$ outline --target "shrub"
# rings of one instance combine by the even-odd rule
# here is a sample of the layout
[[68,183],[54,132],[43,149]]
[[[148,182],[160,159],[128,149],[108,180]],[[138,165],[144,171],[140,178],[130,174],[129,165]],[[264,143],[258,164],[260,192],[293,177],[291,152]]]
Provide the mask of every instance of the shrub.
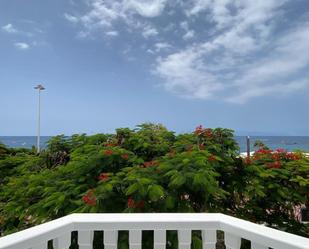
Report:
[[[74,135],[70,137],[58,136],[49,141],[47,148],[38,156],[32,151],[13,153],[3,149],[5,155],[0,160],[1,175],[0,188],[0,221],[3,235],[12,232],[75,212],[220,212],[302,235],[309,236],[308,228],[295,219],[294,210],[298,205],[308,203],[309,183],[309,159],[304,157],[299,153],[290,153],[283,151],[258,150],[251,159],[243,159],[239,158],[239,148],[233,137],[233,131],[220,128],[212,129],[199,126],[193,133],[179,134],[169,131],[163,125],[143,124],[134,129],[123,128],[116,130],[116,134],[100,134],[92,136]],[[194,244],[199,244],[197,236]]]

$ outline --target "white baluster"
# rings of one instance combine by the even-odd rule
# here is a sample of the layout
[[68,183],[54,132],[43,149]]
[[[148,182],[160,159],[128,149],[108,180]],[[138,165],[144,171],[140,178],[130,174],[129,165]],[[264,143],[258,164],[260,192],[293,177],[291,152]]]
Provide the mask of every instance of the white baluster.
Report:
[[203,249],[216,249],[217,237],[217,231],[215,230],[202,230],[202,237],[203,245]]
[[165,249],[166,247],[166,230],[154,230],[154,249]]
[[71,244],[71,233],[67,233],[54,239],[53,242],[54,249],[69,249],[69,248]]
[[132,249],[141,249],[142,243],[142,231],[140,230],[129,230],[129,248]]
[[254,242],[251,242],[251,249],[268,249],[269,247],[258,244]]
[[114,230],[104,230],[104,248],[107,249],[117,249],[118,237],[118,231]]
[[190,249],[191,247],[191,230],[178,230],[178,239],[179,249]]
[[32,249],[47,249],[47,242],[37,245],[34,246],[30,248]]
[[240,249],[241,243],[241,238],[228,233],[225,233],[225,241],[226,249]]
[[78,231],[78,241],[79,249],[92,249],[93,247],[93,231]]

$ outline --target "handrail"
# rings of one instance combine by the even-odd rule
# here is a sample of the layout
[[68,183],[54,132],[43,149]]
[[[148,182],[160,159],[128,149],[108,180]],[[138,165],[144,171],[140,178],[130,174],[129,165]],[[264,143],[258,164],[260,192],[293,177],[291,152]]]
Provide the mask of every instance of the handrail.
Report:
[[304,237],[299,236],[289,233],[278,230],[260,225],[240,219],[236,218],[226,215],[221,214],[222,217],[220,221],[220,226],[221,230],[231,233],[236,234],[241,237],[250,241],[254,241],[258,240],[260,244],[262,244],[269,247],[281,249],[287,249],[296,248],[309,249],[309,239]]
[[21,248],[25,248],[24,244],[29,244],[29,246],[40,244],[41,241],[48,241],[52,239],[56,238],[69,231],[73,231],[74,228],[73,215],[69,215],[64,217],[35,226],[0,238],[0,249],[7,248],[17,249]]
[[72,214],[22,231],[0,238],[0,249],[39,248],[44,248],[44,246],[40,247],[34,247],[46,243],[50,240],[59,238],[69,234],[73,231],[116,230],[114,231],[125,230],[179,230],[183,231],[198,230],[223,230],[227,235],[231,235],[237,238],[243,238],[263,246],[258,248],[293,249],[309,249],[309,239],[299,236],[274,229],[222,214],[214,213],[137,213],[132,214],[122,213],[120,214]]

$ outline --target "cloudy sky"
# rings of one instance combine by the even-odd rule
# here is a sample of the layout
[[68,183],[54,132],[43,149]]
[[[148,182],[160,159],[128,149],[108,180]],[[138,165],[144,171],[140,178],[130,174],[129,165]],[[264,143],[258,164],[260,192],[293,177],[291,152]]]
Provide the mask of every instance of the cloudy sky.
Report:
[[35,135],[36,93],[33,88],[38,83],[42,83],[48,89],[42,93],[42,131],[44,135],[102,132],[112,131],[117,127],[130,127],[143,122],[159,122],[178,132],[191,131],[198,123],[210,127],[228,127],[242,133],[261,132],[266,134],[309,135],[309,0],[303,0],[55,0],[51,1],[33,0],[2,0],[0,7],[0,135]]

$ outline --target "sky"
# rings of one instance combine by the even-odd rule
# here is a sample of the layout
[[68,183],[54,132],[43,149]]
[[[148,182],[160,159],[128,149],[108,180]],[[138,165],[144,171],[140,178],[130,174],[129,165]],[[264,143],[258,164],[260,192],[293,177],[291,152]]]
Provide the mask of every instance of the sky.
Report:
[[40,83],[47,88],[42,93],[41,135],[111,132],[120,127],[133,127],[144,122],[160,123],[177,132],[189,132],[201,124],[206,127],[224,127],[236,130],[237,134],[294,135],[309,135],[309,0],[55,0],[51,1],[33,0],[1,0],[0,5],[0,136],[36,135],[38,94],[33,87]]

